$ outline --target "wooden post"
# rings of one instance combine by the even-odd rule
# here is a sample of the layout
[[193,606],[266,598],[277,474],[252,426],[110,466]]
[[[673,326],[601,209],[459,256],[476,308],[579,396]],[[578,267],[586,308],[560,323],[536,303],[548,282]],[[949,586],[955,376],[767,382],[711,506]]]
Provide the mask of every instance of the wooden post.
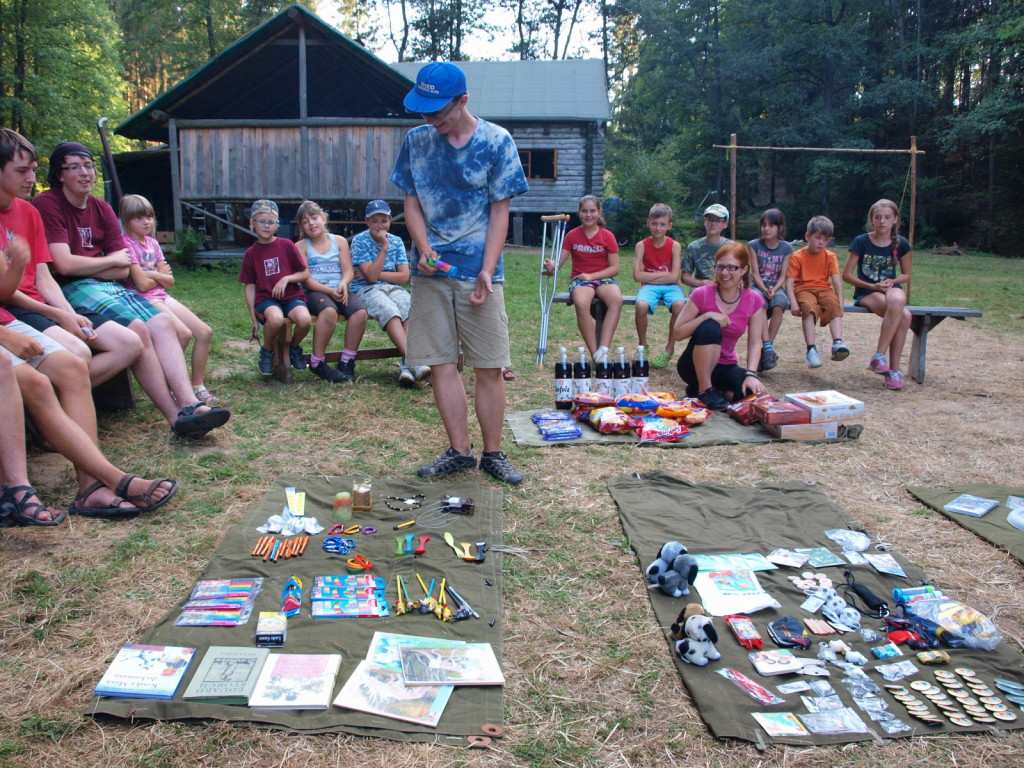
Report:
[[180,200],[181,196],[180,175],[180,160],[176,120],[172,117],[167,123],[169,141],[170,163],[172,190],[172,201],[174,228],[176,235],[183,231],[182,209]]
[[[916,219],[917,189],[917,142],[916,135],[912,135],[910,141],[910,151],[911,155],[910,162],[911,187],[910,194],[910,206],[908,226],[908,240],[912,249],[915,241]],[[911,289],[912,287],[910,281],[906,285],[906,299],[908,304],[910,303]],[[921,365],[922,371],[919,381],[923,381],[923,359]]]
[[735,240],[736,236],[736,215],[737,195],[736,182],[737,160],[737,134],[733,133],[730,136],[730,150],[729,148],[730,159],[730,238]]
[[[307,60],[307,43],[305,26],[300,22],[298,30],[298,103],[300,121],[308,118],[308,83]],[[309,127],[301,126],[300,132],[301,189],[305,195],[308,189],[311,176],[309,145]]]

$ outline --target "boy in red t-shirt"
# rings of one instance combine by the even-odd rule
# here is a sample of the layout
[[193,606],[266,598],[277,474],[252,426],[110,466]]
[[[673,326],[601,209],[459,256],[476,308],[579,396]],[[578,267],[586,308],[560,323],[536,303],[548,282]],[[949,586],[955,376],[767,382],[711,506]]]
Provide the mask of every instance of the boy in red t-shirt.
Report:
[[787,273],[786,288],[793,315],[802,318],[803,331],[807,347],[806,360],[809,367],[814,368],[821,367],[822,361],[815,343],[815,323],[816,317],[822,326],[828,325],[833,339],[831,355],[833,361],[845,360],[851,352],[842,339],[843,327],[842,285],[836,253],[825,249],[834,232],[834,225],[826,216],[815,216],[809,220],[805,237],[808,245],[792,254]]
[[672,226],[672,210],[667,204],[657,203],[650,208],[647,224],[651,235],[635,245],[633,277],[641,286],[637,293],[635,316],[639,345],[647,347],[646,337],[648,321],[648,314],[653,315],[659,302],[669,308],[670,316],[668,339],[665,349],[657,354],[651,361],[653,368],[665,368],[674,353],[672,329],[678,316],[685,306],[686,299],[679,284],[681,261],[681,245],[666,235]]
[[271,376],[273,371],[273,351],[280,333],[286,333],[289,320],[293,325],[288,357],[293,368],[303,370],[306,366],[300,344],[311,328],[311,317],[308,310],[302,285],[310,276],[306,263],[293,242],[275,236],[278,226],[278,206],[271,200],[261,199],[254,202],[251,209],[250,225],[257,237],[257,242],[250,246],[244,254],[239,281],[245,285],[245,296],[251,319],[252,338],[257,339],[258,324],[264,324],[264,338],[259,352],[258,367],[260,374],[265,377]]

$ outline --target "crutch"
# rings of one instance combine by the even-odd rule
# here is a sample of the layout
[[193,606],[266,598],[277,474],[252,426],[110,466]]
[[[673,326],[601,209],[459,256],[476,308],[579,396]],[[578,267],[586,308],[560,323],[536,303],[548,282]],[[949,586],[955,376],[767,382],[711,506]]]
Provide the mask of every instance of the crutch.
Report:
[[[546,351],[549,326],[550,312],[557,286],[557,278],[567,223],[571,217],[567,214],[553,214],[539,217],[543,223],[539,273],[539,293],[541,317],[536,361],[538,366],[543,365]],[[554,269],[552,275],[546,275],[544,267],[546,259],[554,263]],[[548,250],[548,227],[551,223],[551,236],[550,250]]]

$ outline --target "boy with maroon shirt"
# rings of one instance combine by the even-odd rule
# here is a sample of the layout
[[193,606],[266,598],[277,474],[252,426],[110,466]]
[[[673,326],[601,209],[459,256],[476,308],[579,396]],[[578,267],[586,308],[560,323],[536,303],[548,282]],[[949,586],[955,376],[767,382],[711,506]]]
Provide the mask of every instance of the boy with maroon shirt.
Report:
[[305,262],[294,243],[275,236],[278,226],[278,206],[271,200],[262,199],[254,202],[251,209],[250,225],[257,237],[257,241],[247,249],[243,258],[239,281],[245,285],[245,297],[250,314],[252,335],[256,338],[259,323],[264,325],[264,336],[258,359],[258,370],[263,377],[272,376],[273,350],[280,332],[288,333],[286,326],[289,320],[295,325],[290,341],[289,356],[292,367],[300,371],[306,368],[301,345],[312,324],[302,285],[310,276]]
[[53,262],[63,280],[62,290],[69,304],[80,314],[100,316],[131,331],[143,347],[132,369],[145,392],[165,417],[175,433],[181,436],[198,437],[224,424],[231,416],[226,409],[204,405],[195,397],[173,320],[118,282],[128,276],[131,260],[123,240],[118,219],[109,205],[90,194],[96,171],[90,150],[77,142],[66,142],[57,146],[51,154],[48,178],[50,189],[34,198],[32,202],[42,217]]

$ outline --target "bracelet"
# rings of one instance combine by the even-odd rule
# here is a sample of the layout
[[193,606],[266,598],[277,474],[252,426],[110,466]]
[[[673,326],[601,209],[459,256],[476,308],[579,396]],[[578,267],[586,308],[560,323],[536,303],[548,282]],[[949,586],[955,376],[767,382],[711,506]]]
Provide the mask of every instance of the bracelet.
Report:
[[746,376],[760,380],[758,374],[754,371],[747,369],[746,372]]

